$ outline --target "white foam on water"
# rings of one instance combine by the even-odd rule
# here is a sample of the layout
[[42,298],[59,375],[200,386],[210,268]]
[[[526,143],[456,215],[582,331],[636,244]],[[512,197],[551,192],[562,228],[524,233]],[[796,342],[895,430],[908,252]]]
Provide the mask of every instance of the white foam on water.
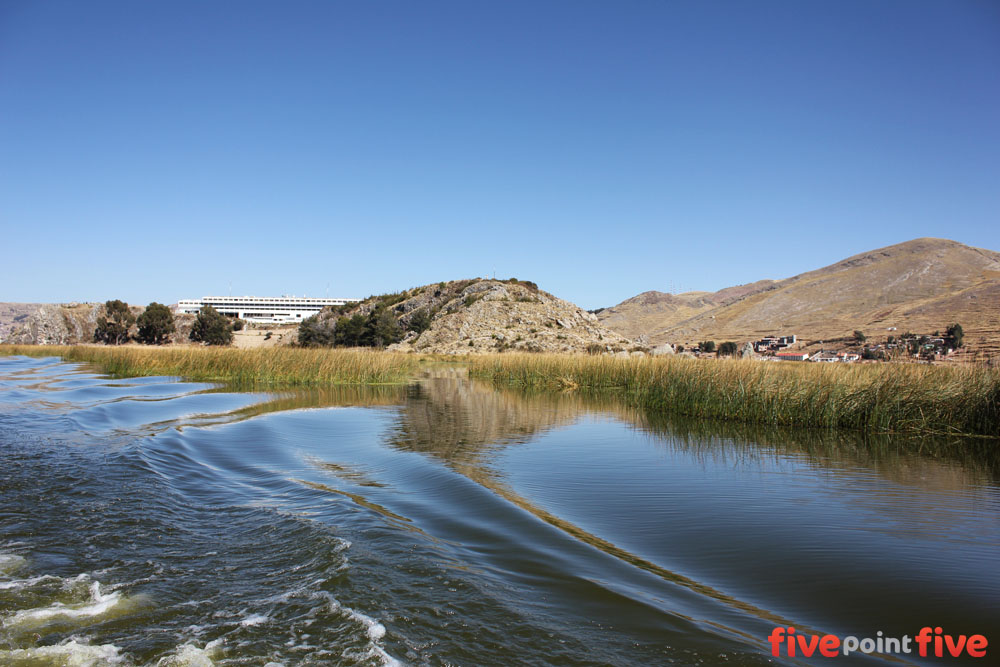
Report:
[[58,645],[9,650],[0,650],[0,663],[14,667],[22,665],[33,667],[48,665],[63,667],[99,667],[123,664],[125,660],[118,647],[110,644],[100,645],[92,645],[71,640]]
[[[102,595],[99,582],[91,582],[90,587],[90,600],[78,603],[69,603],[55,602],[46,607],[18,611],[2,620],[2,624],[4,628],[29,629],[55,622],[67,622],[80,625],[87,624],[100,617],[128,612],[135,604],[138,598],[126,598],[115,592]],[[79,577],[75,580],[70,580],[66,583],[78,581]]]
[[0,553],[0,574],[12,574],[23,568],[28,563],[24,557],[14,554]]
[[329,602],[332,611],[339,612],[363,626],[371,643],[368,651],[363,657],[375,657],[388,667],[401,667],[402,663],[386,652],[379,642],[383,639],[386,633],[385,626],[375,619],[342,604],[330,595]]
[[161,658],[156,664],[156,667],[211,667],[215,665],[214,659],[219,655],[221,642],[217,640],[207,643],[203,649],[191,644],[185,644],[177,648],[176,652],[172,655]]
[[267,615],[257,614],[253,614],[244,619],[240,621],[240,625],[244,627],[254,626],[259,625],[266,622],[270,620]]
[[43,582],[57,580],[60,578],[52,575],[42,575],[23,579],[14,579],[7,581],[0,582],[0,590],[12,590],[31,587]]

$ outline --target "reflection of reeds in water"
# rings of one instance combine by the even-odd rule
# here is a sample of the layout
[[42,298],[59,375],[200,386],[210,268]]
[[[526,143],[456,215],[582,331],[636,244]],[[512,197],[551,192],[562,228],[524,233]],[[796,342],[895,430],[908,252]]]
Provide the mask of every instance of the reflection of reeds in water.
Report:
[[[268,400],[245,407],[232,413],[244,418],[275,412],[332,407],[350,407],[389,406],[402,404],[406,397],[407,389],[406,385],[332,385],[334,386],[299,388],[274,393]],[[226,387],[219,389],[225,391]]]
[[867,469],[890,481],[953,490],[991,483],[1000,473],[1000,449],[994,439],[875,433],[859,431],[797,428],[684,417],[627,404],[619,391],[583,390],[564,392],[493,389],[488,384],[467,380],[454,373],[429,377],[410,387],[392,444],[399,448],[433,455],[456,470],[487,486],[494,485],[491,458],[505,447],[529,441],[552,429],[564,427],[589,414],[610,417],[652,436],[658,445],[697,457],[743,460],[794,457],[829,470]]
[[967,488],[989,484],[1000,475],[1000,451],[995,440],[952,436],[924,436],[821,429],[807,429],[694,419],[635,409],[628,418],[638,428],[667,443],[670,448],[708,459],[740,460],[785,457],[795,457],[825,469],[871,470],[887,480],[941,490]]
[[477,461],[485,451],[525,441],[542,432],[572,422],[594,405],[593,401],[578,393],[541,392],[532,395],[516,390],[498,390],[489,384],[470,380],[459,370],[429,372],[409,389],[405,409],[401,414],[398,431],[393,441],[408,449],[432,454],[452,465],[467,461]]
[[250,349],[191,347],[180,348],[77,346],[25,346],[1,345],[0,355],[59,356],[66,360],[95,363],[109,373],[125,377],[171,375],[198,381],[220,381],[241,387],[351,384],[388,384],[405,382],[411,377],[419,362],[415,356],[360,349],[307,349],[286,347],[262,349]]
[[502,385],[535,388],[614,388],[622,391],[626,402],[647,409],[697,417],[800,427],[849,428],[875,432],[896,432],[995,435],[1000,434],[1000,371],[978,367],[946,367],[910,364],[806,364],[721,360],[711,362],[682,358],[620,358],[547,355],[500,355],[469,358],[470,373]]

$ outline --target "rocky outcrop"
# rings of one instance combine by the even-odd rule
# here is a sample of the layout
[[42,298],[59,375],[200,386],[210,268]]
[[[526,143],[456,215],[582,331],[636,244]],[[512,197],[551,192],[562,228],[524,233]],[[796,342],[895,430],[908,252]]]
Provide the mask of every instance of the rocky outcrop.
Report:
[[[320,318],[335,318],[358,314],[367,315],[377,308],[385,307],[391,310],[406,333],[401,341],[388,348],[397,351],[444,354],[469,354],[511,351],[612,353],[635,347],[628,339],[602,326],[595,315],[539,289],[534,283],[515,280],[474,279],[438,283],[412,289],[402,293],[371,298],[352,308],[324,311]],[[412,322],[424,317],[429,317],[429,326],[422,332],[413,330]]]
[[11,322],[4,327],[7,331],[0,342],[17,344],[65,345],[92,341],[100,304],[72,304],[4,304],[3,313],[16,313]]
[[392,348],[399,350],[451,354],[494,352],[507,350],[545,352],[614,352],[630,346],[630,341],[599,324],[595,316],[528,283],[481,280],[467,285],[434,316],[429,329],[418,336],[414,333]]
[[0,343],[8,341],[13,332],[22,328],[28,318],[35,314],[44,305],[39,303],[17,303],[5,302],[0,304]]

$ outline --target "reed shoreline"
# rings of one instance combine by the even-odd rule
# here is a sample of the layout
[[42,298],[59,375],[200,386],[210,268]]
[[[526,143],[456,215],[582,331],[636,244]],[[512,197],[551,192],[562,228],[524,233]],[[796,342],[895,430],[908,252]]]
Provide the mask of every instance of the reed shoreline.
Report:
[[0,345],[0,355],[58,356],[67,361],[95,363],[112,375],[130,377],[165,375],[178,376],[195,381],[220,382],[242,388],[312,386],[347,384],[379,385],[384,384],[404,384],[410,381],[420,362],[416,356],[365,349],[310,349],[286,347],[245,349],[210,347],[167,347],[78,345],[60,346]]
[[977,367],[946,367],[910,364],[816,364],[738,360],[701,360],[671,357],[639,358],[509,354],[490,357],[471,357],[468,361],[470,376],[492,381],[495,385],[542,389],[618,389],[628,404],[649,411],[709,419],[734,421],[752,424],[814,428],[839,428],[870,432],[1000,437],[1000,370]]
[[[468,368],[470,376],[492,382],[495,386],[534,390],[613,390],[629,405],[651,412],[762,425],[854,430],[867,432],[1000,437],[1000,370],[978,367],[946,367],[910,364],[812,364],[725,360],[708,361],[682,358],[617,358],[606,356],[507,353],[446,359]],[[0,345],[0,355],[59,356],[66,360],[93,363],[116,376],[172,375],[195,381],[221,382],[243,388],[313,386],[348,384],[404,384],[410,382],[421,365],[441,358],[363,349],[320,349],[284,348],[250,349],[187,347],[152,348],[139,346],[44,346]]]

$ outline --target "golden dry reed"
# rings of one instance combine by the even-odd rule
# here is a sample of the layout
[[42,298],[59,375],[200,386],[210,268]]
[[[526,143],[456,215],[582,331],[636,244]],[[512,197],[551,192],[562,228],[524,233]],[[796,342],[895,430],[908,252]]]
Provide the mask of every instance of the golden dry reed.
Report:
[[68,361],[90,362],[98,365],[108,373],[126,377],[163,375],[176,376],[198,381],[215,381],[244,386],[285,386],[351,384],[394,384],[408,382],[420,362],[416,356],[363,349],[309,349],[285,347],[249,349],[198,347],[81,346],[40,346],[0,345],[0,355],[58,356]]
[[970,366],[948,367],[912,364],[840,364],[735,360],[700,360],[674,357],[646,358],[616,358],[605,356],[528,355],[509,354],[468,359],[472,376],[493,380],[495,384],[534,388],[581,388],[621,390],[629,403],[646,409],[698,417],[774,425],[851,428],[874,432],[902,432],[1000,436],[1000,370]]

